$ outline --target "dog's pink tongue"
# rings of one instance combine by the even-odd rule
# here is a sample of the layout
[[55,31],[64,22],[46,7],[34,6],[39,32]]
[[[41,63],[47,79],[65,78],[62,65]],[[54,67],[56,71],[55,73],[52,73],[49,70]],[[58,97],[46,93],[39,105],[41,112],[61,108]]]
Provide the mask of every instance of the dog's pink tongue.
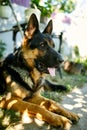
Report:
[[55,68],[48,68],[49,73],[52,77],[55,76]]

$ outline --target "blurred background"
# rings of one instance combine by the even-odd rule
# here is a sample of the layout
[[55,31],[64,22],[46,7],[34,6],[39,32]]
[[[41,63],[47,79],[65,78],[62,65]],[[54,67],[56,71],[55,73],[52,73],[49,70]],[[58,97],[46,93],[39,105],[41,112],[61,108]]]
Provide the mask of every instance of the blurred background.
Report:
[[[19,24],[24,24],[28,22],[29,17],[32,13],[36,13],[37,16],[40,24],[40,28],[42,31],[49,20],[49,19],[53,19],[53,38],[55,42],[55,48],[58,52],[59,49],[60,41],[59,37],[60,39],[61,32],[62,34],[61,52],[65,59],[69,58],[74,59],[78,56],[79,58],[79,56],[84,59],[85,58],[86,60],[87,56],[86,46],[87,42],[87,0],[42,0],[0,0],[0,49],[1,57],[3,54],[3,57],[7,56],[9,53],[14,51],[14,46],[19,47],[21,44],[22,37],[20,32],[19,30],[17,34],[15,37],[16,37],[14,42],[14,26],[16,25],[17,27],[17,22],[18,21]],[[12,12],[12,8],[11,10],[10,3],[12,7],[14,12]],[[17,20],[17,21],[16,20],[14,14],[15,13]],[[7,9],[6,11],[4,10]]]

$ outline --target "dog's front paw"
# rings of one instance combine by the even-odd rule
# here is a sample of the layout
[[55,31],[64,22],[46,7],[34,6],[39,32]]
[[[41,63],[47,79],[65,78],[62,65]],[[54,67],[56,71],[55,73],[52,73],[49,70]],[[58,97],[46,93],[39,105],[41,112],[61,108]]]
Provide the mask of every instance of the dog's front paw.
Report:
[[71,117],[71,120],[74,124],[78,122],[80,118],[78,115],[73,113]]
[[58,115],[56,116],[55,116],[53,124],[55,126],[59,129],[66,130],[70,130],[72,123],[70,120],[65,117]]
[[66,117],[72,121],[72,123],[77,123],[78,122],[80,118],[77,114],[70,112],[68,115],[67,113],[68,117]]

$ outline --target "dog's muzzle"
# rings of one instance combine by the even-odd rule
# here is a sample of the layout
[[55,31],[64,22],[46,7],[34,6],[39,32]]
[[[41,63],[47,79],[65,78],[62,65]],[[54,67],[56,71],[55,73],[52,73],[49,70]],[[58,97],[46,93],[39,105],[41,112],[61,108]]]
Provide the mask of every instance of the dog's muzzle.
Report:
[[56,69],[60,68],[60,64],[64,61],[61,55],[58,53],[58,54],[55,58],[54,56],[52,60],[52,57],[49,59],[45,57],[40,58],[35,61],[36,65],[36,68],[41,72],[49,74],[52,76],[55,76],[55,73]]

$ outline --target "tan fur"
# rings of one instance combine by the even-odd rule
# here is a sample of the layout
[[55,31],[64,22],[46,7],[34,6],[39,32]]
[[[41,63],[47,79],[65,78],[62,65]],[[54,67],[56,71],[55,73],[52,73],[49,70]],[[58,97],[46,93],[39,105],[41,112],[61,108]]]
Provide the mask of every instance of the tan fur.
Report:
[[[41,120],[43,120],[51,124],[51,125],[58,126],[60,127],[68,130],[67,127],[67,123],[69,128],[71,125],[71,121],[65,117],[61,115],[54,114],[53,112],[50,112],[50,110],[53,111],[62,111],[60,110],[64,111],[66,114],[65,110],[61,110],[63,109],[60,107],[54,102],[50,100],[47,100],[43,98],[40,99],[39,99],[40,97],[35,96],[32,101],[26,102],[16,97],[11,97],[7,99],[3,99],[0,103],[0,107],[3,108],[12,109],[17,111],[17,110],[21,112],[22,113],[26,110],[28,111],[29,115],[32,115],[30,116],[35,117]],[[38,101],[38,103],[41,105],[39,105],[35,102]],[[49,108],[49,112],[47,109],[45,108]],[[43,101],[42,99],[43,99],[45,100]],[[69,116],[68,112],[67,113]],[[71,118],[71,113],[70,116]],[[49,104],[51,105],[48,105]]]

